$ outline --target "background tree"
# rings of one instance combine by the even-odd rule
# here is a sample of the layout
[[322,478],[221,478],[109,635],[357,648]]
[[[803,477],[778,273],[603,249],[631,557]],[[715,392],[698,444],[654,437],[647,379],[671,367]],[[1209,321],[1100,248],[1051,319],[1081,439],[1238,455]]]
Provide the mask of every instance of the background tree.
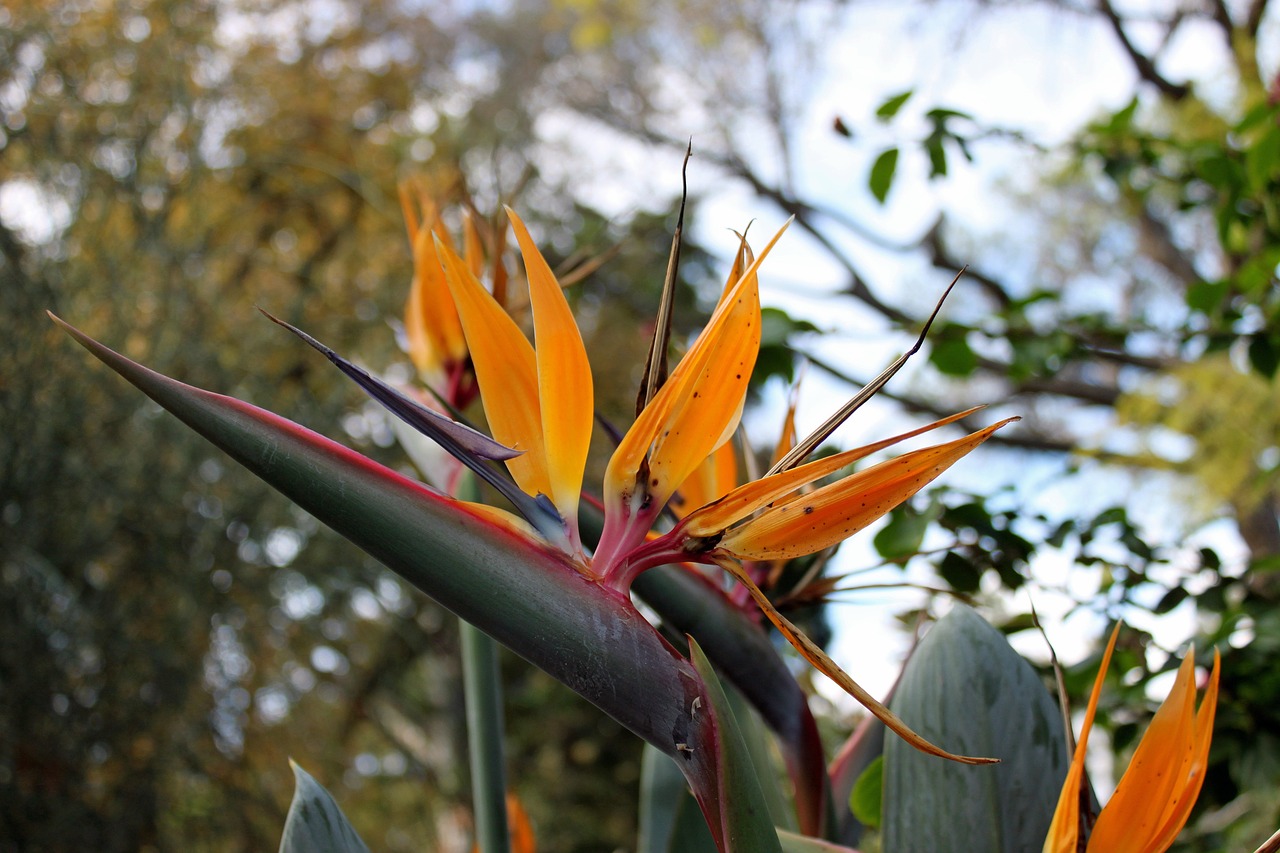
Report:
[[[551,58],[524,37],[545,21],[411,12],[393,4],[349,3],[316,10],[308,4],[156,2],[139,4],[25,4],[3,11],[0,260],[4,364],[0,491],[3,496],[3,626],[0,630],[0,850],[264,849],[276,844],[292,784],[284,758],[291,753],[331,780],[345,780],[359,824],[396,827],[382,841],[388,849],[465,844],[465,779],[457,771],[461,706],[452,623],[437,608],[112,382],[97,383],[42,316],[46,308],[72,317],[133,355],[199,384],[272,404],[395,464],[405,465],[380,414],[361,406],[356,391],[258,317],[254,305],[266,306],[378,366],[404,360],[382,318],[398,318],[408,291],[410,260],[395,195],[397,180],[419,166],[441,174],[446,187],[466,169],[483,204],[528,193],[550,199],[530,162],[533,115],[524,104]],[[623,783],[638,776],[638,745],[541,675],[514,674],[512,702],[552,705],[563,735],[546,742],[545,723],[512,716],[526,801],[552,849],[612,849],[631,834],[632,816],[606,791],[570,770],[605,754]],[[595,297],[601,334],[637,324],[610,318],[611,293],[631,292],[627,311],[648,311],[635,272],[661,269],[669,236],[659,219],[640,220]],[[571,204],[547,213],[586,231],[556,235],[561,245],[607,248],[629,232]],[[478,62],[498,75],[475,79]],[[598,821],[606,799],[615,820]]]

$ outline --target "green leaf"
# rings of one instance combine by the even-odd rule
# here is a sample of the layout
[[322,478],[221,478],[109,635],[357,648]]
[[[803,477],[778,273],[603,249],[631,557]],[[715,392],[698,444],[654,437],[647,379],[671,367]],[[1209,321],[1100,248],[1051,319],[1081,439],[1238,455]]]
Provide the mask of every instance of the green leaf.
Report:
[[359,837],[329,792],[296,763],[289,760],[295,776],[295,793],[287,816],[280,846],[280,853],[369,853],[368,848]]
[[1164,614],[1171,611],[1188,598],[1189,594],[1187,590],[1181,586],[1177,586],[1169,589],[1152,610],[1154,614]]
[[1216,149],[1211,155],[1207,156],[1198,163],[1198,173],[1201,178],[1217,189],[1227,191],[1241,181],[1241,171],[1238,164],[1220,150]]
[[1252,129],[1267,122],[1280,111],[1277,107],[1266,101],[1262,101],[1250,109],[1246,113],[1233,129],[1236,134],[1243,134]]
[[886,199],[894,179],[899,153],[898,147],[892,147],[882,152],[873,163],[868,180],[868,186],[874,197],[883,204]]
[[1251,189],[1256,192],[1265,191],[1280,168],[1280,127],[1273,125],[1252,145],[1245,152],[1245,169]]
[[925,756],[898,739],[889,738],[885,745],[883,848],[888,851],[1020,853],[1042,847],[1068,765],[1060,713],[1034,670],[1014,652],[1005,638],[968,607],[958,605],[931,629],[911,658],[890,707],[922,735],[952,751],[999,757],[1001,765],[970,767]]
[[861,823],[869,827],[876,828],[880,826],[882,814],[883,784],[883,766],[884,762],[883,755],[877,757],[858,778],[851,793],[849,804],[854,817]]
[[624,596],[584,579],[568,561],[511,528],[500,526],[339,444],[262,409],[172,380],[133,362],[59,321],[65,330],[102,361],[269,484],[441,604],[584,696],[647,742],[674,756],[678,739],[690,729],[688,707],[699,694],[697,675]]
[[[883,722],[873,716],[867,715],[859,724],[851,736],[839,750],[830,765],[833,794],[838,802],[851,803],[856,782],[871,764],[882,756],[887,729]],[[853,810],[838,810],[837,831],[832,837],[849,844],[857,844],[867,826],[854,816]],[[876,812],[876,826],[880,824],[880,813]],[[896,685],[884,701],[889,702]]]
[[1185,299],[1188,308],[1199,313],[1210,314],[1215,313],[1221,306],[1229,290],[1230,285],[1228,280],[1218,280],[1216,281],[1200,281],[1195,283],[1188,288]]
[[1130,128],[1138,106],[1138,100],[1135,96],[1126,106],[1111,116],[1106,125],[1101,128],[1110,135],[1119,135],[1127,133]]
[[926,138],[923,144],[930,161],[930,178],[946,177],[947,173],[947,161],[943,134],[933,133]]
[[942,373],[949,376],[965,377],[971,375],[978,365],[978,357],[962,334],[942,338],[935,343],[930,352],[929,360]]
[[982,572],[974,563],[956,552],[952,551],[947,553],[939,563],[938,572],[942,579],[955,590],[962,593],[973,593],[979,591]]
[[828,841],[817,838],[805,836],[779,829],[778,836],[783,853],[858,853],[851,848]]
[[885,100],[877,109],[875,113],[876,118],[883,122],[888,122],[897,114],[905,103],[910,99],[913,94],[914,90],[909,89]]
[[792,339],[794,335],[820,331],[810,322],[793,318],[781,309],[766,306],[761,313],[761,341],[756,363],[751,378],[751,386],[757,389],[771,377],[780,377],[789,385],[794,379],[796,360]]
[[[813,834],[821,830],[821,816],[827,797],[828,774],[818,730],[804,693],[765,632],[757,624],[743,617],[743,612],[690,573],[673,567],[663,566],[649,570],[637,578],[631,589],[661,616],[668,627],[679,634],[695,636],[721,673],[749,700],[776,735],[795,788],[794,797],[802,831]],[[584,532],[599,522],[589,511],[583,510]]]
[[[690,658],[703,684],[706,704],[692,713],[703,734],[698,739],[697,749],[714,749],[712,756],[686,753],[683,759],[692,765],[685,774],[701,782],[704,813],[718,814],[722,853],[781,853],[781,847],[759,783],[760,775],[751,758],[730,705],[711,664],[695,641],[690,638]],[[713,783],[718,783],[715,802],[708,802]],[[704,773],[714,768],[715,780],[706,779]]]
[[725,687],[726,698],[733,713],[749,757],[754,767],[771,821],[776,828],[794,831],[798,830],[796,810],[779,784],[780,778],[769,733],[756,713],[747,703],[737,690]]
[[715,841],[689,789],[686,781],[675,761],[650,745],[646,745],[643,751],[641,769],[637,853],[716,853]]
[[1273,377],[1280,366],[1280,346],[1276,341],[1264,334],[1260,333],[1252,336],[1248,349],[1249,360],[1255,371],[1267,378]]
[[888,523],[878,531],[873,540],[873,544],[879,554],[885,558],[892,559],[913,555],[919,551],[932,518],[933,513],[919,513],[907,505],[895,509],[891,514]]

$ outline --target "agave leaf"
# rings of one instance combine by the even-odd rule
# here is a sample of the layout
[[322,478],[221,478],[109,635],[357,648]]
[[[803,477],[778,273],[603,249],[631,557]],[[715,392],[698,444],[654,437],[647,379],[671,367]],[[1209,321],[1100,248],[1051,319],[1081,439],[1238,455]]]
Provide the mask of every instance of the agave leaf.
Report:
[[959,604],[932,628],[911,657],[891,707],[926,737],[954,744],[958,749],[998,756],[1002,764],[975,768],[929,758],[894,738],[885,744],[883,840],[885,850],[984,851],[1007,853],[1042,849],[1068,764],[1060,714],[1034,670],[1014,652],[1004,637],[970,609]]
[[328,791],[296,763],[289,760],[295,775],[295,793],[287,816],[280,847],[280,853],[369,853],[369,849],[360,838]]
[[188,386],[136,364],[57,320],[83,346],[169,411],[299,505],[442,604],[561,681],[663,752],[677,757],[677,743],[697,742],[688,711],[700,691],[700,679],[692,667],[657,633],[625,597],[585,579],[560,555],[443,497],[353,451],[274,414],[235,399]]

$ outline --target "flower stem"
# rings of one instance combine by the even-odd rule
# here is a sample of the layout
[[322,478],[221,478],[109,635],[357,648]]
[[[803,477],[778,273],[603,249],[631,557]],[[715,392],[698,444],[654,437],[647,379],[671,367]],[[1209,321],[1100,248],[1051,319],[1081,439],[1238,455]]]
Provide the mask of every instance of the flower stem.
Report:
[[459,620],[472,791],[478,847],[482,853],[508,853],[510,846],[507,821],[505,775],[503,750],[504,738],[501,685],[499,674],[497,645],[487,634],[463,620]]

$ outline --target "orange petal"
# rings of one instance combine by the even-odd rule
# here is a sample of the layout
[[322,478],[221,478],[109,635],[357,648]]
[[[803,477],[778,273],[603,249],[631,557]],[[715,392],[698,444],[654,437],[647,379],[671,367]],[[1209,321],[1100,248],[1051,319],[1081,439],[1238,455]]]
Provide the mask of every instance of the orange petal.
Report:
[[403,181],[399,186],[399,198],[410,244],[411,245],[415,242],[420,223],[417,211],[414,205],[412,193],[409,183]]
[[1194,758],[1195,738],[1195,688],[1193,655],[1189,654],[1183,661],[1171,691],[1151,721],[1114,793],[1102,811],[1090,837],[1089,849],[1095,851],[1146,851],[1148,844],[1160,834],[1167,808],[1184,790]]
[[576,526],[578,504],[594,419],[592,374],[580,333],[562,289],[520,218],[508,208],[507,213],[515,231],[526,268],[535,331],[536,359],[543,439],[550,486],[549,495],[564,518]]
[[[536,846],[531,822],[518,797],[513,793],[508,793],[506,799],[510,849],[511,853],[536,853]],[[472,847],[472,853],[480,853],[480,848],[478,843]]]
[[405,325],[411,360],[428,381],[437,381],[440,370],[450,362],[463,359],[467,352],[461,325],[432,236],[432,229],[437,225],[438,217],[429,199],[423,199],[423,219],[419,222],[405,192],[402,196],[407,225],[410,229],[414,264],[414,275],[405,313]]
[[1184,769],[1181,791],[1175,789],[1175,796],[1165,808],[1160,829],[1144,849],[1150,853],[1162,853],[1170,846],[1186,823],[1204,780],[1217,702],[1220,667],[1220,657],[1215,648],[1214,663],[1208,685],[1195,719],[1194,743],[1190,762]]
[[531,822],[525,810],[517,797],[513,794],[509,794],[507,799],[508,813],[508,823],[510,830],[511,853],[536,853],[536,844]]
[[470,350],[483,405],[492,435],[499,442],[523,451],[522,455],[505,461],[509,470],[521,489],[530,495],[551,494],[542,431],[536,360],[533,348],[517,325],[485,289],[456,254],[438,239],[435,248],[444,262],[448,286],[458,310]]
[[673,506],[678,517],[684,517],[691,511],[719,498],[733,489],[737,484],[737,465],[736,452],[733,442],[726,442],[708,456],[698,468],[681,485],[678,492],[678,503]]
[[873,453],[913,437],[964,418],[978,410],[974,408],[948,417],[911,431],[874,443],[819,459],[738,487],[721,499],[698,510],[690,516],[686,529],[691,536],[702,537],[715,535],[768,504]]
[[465,210],[463,214],[463,258],[471,272],[478,279],[484,274],[484,250],[474,216],[470,210]]
[[738,280],[725,293],[704,330],[622,440],[609,463],[605,479],[606,500],[626,502],[631,499],[637,473],[648,463],[649,478],[643,489],[650,505],[661,507],[674,490],[714,449],[728,439],[736,425],[759,347],[760,321],[757,269],[786,228],[785,224]]
[[1043,849],[1043,853],[1078,853],[1080,824],[1080,806],[1088,740],[1096,713],[1097,706],[1120,628],[1118,623],[1114,628],[1103,656],[1087,707],[1080,734]]
[[793,386],[789,398],[787,411],[784,417],[783,425],[771,460],[771,465],[776,464],[786,456],[796,444],[797,437],[795,423],[796,410],[798,402],[799,380]]
[[842,541],[901,504],[992,435],[997,430],[1017,418],[1010,418],[955,441],[916,451],[882,463],[806,494],[795,496],[775,504],[758,517],[727,533],[718,545],[721,550],[746,559],[789,559],[812,553]]

